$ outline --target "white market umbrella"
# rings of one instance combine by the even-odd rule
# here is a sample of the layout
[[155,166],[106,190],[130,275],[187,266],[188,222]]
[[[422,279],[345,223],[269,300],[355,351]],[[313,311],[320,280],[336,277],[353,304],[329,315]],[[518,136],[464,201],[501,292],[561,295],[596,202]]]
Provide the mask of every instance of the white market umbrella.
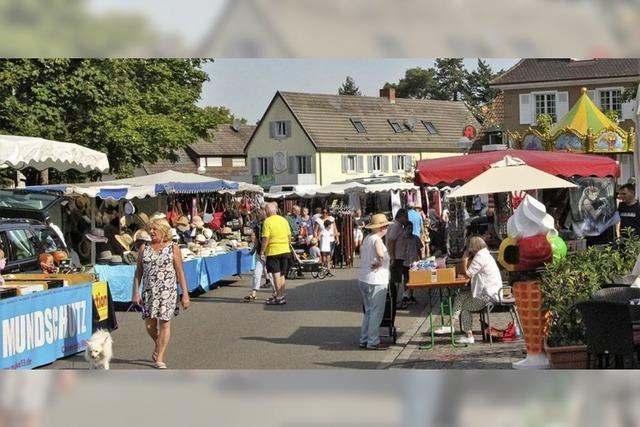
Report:
[[61,171],[65,171],[73,169],[85,173],[91,171],[107,172],[110,168],[106,154],[75,144],[44,139],[40,138],[8,135],[0,135],[0,168],[9,167],[19,170],[28,167],[32,167],[39,171],[51,168]]
[[447,197],[461,197],[474,195],[540,189],[563,188],[570,188],[578,186],[568,181],[527,165],[520,159],[506,155],[504,159],[491,165],[489,169],[457,189],[451,192]]

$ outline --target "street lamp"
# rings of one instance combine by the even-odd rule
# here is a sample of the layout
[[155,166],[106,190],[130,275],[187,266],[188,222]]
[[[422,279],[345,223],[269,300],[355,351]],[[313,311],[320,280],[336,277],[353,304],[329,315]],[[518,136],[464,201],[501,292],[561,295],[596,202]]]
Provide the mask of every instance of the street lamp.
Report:
[[468,152],[471,148],[472,142],[468,137],[464,136],[462,136],[458,141],[457,143],[458,147],[464,154],[468,154]]

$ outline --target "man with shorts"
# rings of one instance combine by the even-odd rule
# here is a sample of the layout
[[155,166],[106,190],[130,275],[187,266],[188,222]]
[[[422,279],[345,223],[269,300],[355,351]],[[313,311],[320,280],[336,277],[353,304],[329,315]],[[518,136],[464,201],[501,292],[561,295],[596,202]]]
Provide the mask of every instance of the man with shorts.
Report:
[[285,282],[290,260],[291,229],[287,220],[283,217],[277,214],[277,204],[273,202],[267,204],[266,209],[267,218],[264,221],[262,229],[262,241],[260,257],[266,264],[267,270],[273,274],[276,289],[273,297],[266,301],[268,305],[283,305],[287,303],[284,297]]

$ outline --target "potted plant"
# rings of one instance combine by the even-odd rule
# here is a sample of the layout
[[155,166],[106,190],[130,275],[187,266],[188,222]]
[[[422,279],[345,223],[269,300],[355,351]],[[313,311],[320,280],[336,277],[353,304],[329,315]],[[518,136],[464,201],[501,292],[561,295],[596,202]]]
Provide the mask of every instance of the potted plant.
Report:
[[584,251],[569,256],[562,260],[546,265],[546,270],[541,279],[541,288],[543,307],[547,314],[545,317],[547,321],[545,347],[551,367],[561,369],[574,368],[583,369],[586,365],[586,334],[580,313],[575,303],[590,299],[604,284],[613,283],[615,278],[629,274],[635,264],[640,248],[640,242],[625,229],[623,236],[615,246],[593,246]]

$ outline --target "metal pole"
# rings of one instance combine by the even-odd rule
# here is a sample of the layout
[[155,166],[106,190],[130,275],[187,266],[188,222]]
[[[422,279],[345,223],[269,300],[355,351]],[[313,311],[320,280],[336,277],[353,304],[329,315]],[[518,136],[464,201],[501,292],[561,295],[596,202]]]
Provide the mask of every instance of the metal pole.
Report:
[[[95,228],[96,210],[96,201],[95,197],[90,197],[91,203],[91,227],[92,233]],[[96,243],[92,241],[91,242],[91,266],[95,265],[96,261]]]

